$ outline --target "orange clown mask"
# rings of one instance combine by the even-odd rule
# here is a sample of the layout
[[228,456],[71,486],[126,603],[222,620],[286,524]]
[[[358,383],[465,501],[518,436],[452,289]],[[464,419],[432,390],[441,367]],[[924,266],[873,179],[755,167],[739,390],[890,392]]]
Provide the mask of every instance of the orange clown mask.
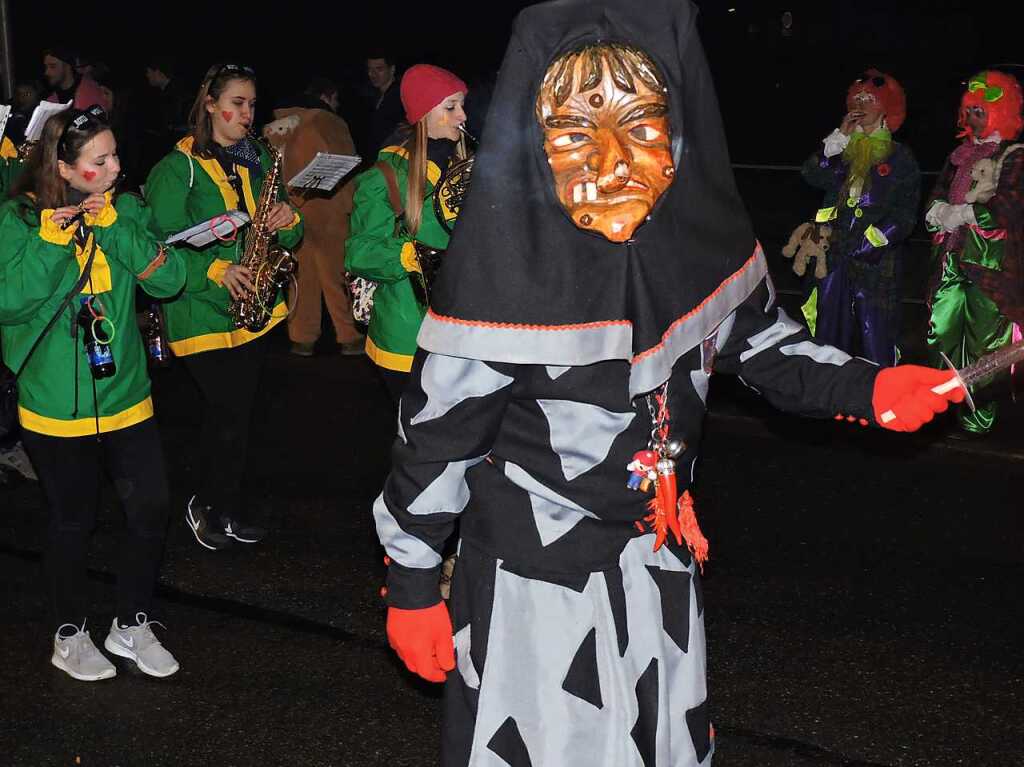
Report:
[[544,144],[559,201],[578,227],[599,233],[614,243],[629,240],[673,180],[675,171],[671,153],[671,131],[664,80],[651,59],[639,49],[616,44],[597,44],[563,55],[552,63],[544,78],[536,104],[536,114],[544,133]]

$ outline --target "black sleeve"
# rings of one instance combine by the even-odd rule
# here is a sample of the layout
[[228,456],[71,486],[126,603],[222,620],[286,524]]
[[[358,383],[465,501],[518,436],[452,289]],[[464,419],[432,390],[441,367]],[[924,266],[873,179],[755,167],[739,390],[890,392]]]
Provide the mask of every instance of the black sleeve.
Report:
[[466,473],[488,457],[515,385],[516,366],[438,355],[419,350],[415,358],[411,378],[399,408],[399,433],[392,452],[392,470],[373,509],[378,536],[390,559],[387,586],[388,605],[405,609],[425,608],[440,602],[439,587],[442,547],[453,531],[455,520],[470,502]]
[[830,418],[840,414],[874,421],[872,402],[874,382],[879,369],[875,364],[860,358],[855,358],[836,348],[816,343],[805,326],[793,320],[780,308],[775,307],[770,283],[766,279],[720,327],[719,332],[728,336],[715,362],[715,371],[734,374],[740,377],[744,384],[758,392],[780,410],[812,417]]

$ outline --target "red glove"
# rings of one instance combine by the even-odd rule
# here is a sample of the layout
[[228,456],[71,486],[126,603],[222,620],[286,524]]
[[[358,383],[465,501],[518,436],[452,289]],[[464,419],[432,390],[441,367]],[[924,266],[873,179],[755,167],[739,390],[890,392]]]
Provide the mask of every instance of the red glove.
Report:
[[454,648],[451,622],[447,608],[442,601],[431,607],[411,610],[388,607],[386,635],[389,643],[410,671],[429,681],[443,683],[446,679],[446,672],[455,668]]
[[915,431],[934,418],[935,414],[943,412],[948,408],[949,402],[962,402],[965,395],[964,389],[958,384],[949,384],[954,378],[953,371],[910,365],[901,365],[882,369],[876,378],[872,401],[875,417],[880,426],[891,430],[907,432]]

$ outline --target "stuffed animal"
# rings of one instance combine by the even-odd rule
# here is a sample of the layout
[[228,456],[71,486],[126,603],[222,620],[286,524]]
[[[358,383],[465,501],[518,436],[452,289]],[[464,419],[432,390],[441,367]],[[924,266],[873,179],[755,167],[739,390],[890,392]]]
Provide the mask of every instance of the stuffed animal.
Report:
[[972,168],[970,173],[973,183],[971,189],[965,194],[965,203],[987,203],[994,195],[998,184],[997,163],[991,158],[984,158],[976,162]]
[[793,270],[798,276],[804,276],[808,263],[813,259],[817,259],[814,272],[816,278],[823,279],[827,274],[827,268],[826,255],[829,248],[829,240],[832,229],[827,225],[808,222],[800,225],[793,231],[788,242],[782,249],[782,253],[785,257],[794,259]]

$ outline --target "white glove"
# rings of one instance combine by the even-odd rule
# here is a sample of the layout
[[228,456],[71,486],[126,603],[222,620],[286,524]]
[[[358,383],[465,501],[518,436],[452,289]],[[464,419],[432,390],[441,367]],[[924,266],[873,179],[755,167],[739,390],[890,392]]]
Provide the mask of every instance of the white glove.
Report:
[[841,154],[849,143],[850,137],[842,133],[839,129],[836,129],[823,140],[824,148],[823,153],[826,158],[829,158]]
[[926,214],[926,222],[932,226],[937,227],[948,233],[952,233],[965,224],[977,224],[972,204],[962,204],[954,205],[941,201],[936,201]]

